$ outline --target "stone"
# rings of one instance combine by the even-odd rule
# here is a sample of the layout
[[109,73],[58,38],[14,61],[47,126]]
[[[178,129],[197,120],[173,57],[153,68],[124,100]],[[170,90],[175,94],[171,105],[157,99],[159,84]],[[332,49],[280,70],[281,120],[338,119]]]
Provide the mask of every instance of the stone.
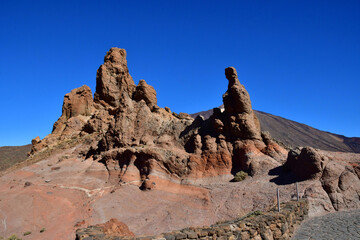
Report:
[[116,48],[111,48],[108,52],[104,58],[104,63],[99,68],[97,72],[96,81],[96,91],[94,95],[94,101],[101,104],[105,105],[109,105],[112,107],[119,107],[122,102],[126,101],[126,98],[131,98],[136,88],[133,80],[129,73],[128,66],[127,68],[126,52],[124,49]]
[[145,80],[140,80],[133,95],[133,99],[136,101],[144,100],[150,109],[152,110],[157,104],[156,92],[154,88],[146,83]]
[[260,132],[257,126],[259,123],[255,123],[255,119],[251,104],[250,98],[248,93],[242,84],[239,82],[236,70],[234,67],[229,67],[225,69],[225,75],[229,82],[227,92],[223,95],[223,99],[225,111],[229,116],[235,116],[236,121],[230,120],[230,124],[231,126],[229,130],[231,134],[244,139],[261,139]]
[[73,90],[69,93],[64,96],[64,99],[62,113],[65,117],[67,119],[81,115],[86,116],[90,116],[92,112],[93,108],[93,102],[91,89],[88,86],[84,85],[81,87],[77,88]]
[[310,147],[305,147],[301,149],[301,153],[297,155],[297,152],[293,151],[290,151],[288,157],[286,164],[285,162],[286,169],[290,169],[300,180],[314,179],[318,179],[320,178],[325,167],[329,159],[325,156],[315,149]]
[[39,136],[35,137],[37,138],[32,139],[32,142],[31,140],[32,145],[33,145],[37,144],[41,142],[41,140]]
[[96,227],[101,228],[104,234],[111,236],[134,237],[135,236],[133,232],[130,231],[128,227],[125,223],[121,222],[114,218],[113,218],[108,221],[102,224],[97,224]]
[[70,135],[81,130],[86,122],[86,118],[90,116],[94,110],[93,106],[93,102],[91,89],[88,86],[84,85],[82,87],[74,89],[69,93],[64,96],[64,100],[62,108],[62,114],[60,118],[54,124],[52,132],[53,135],[67,134]]

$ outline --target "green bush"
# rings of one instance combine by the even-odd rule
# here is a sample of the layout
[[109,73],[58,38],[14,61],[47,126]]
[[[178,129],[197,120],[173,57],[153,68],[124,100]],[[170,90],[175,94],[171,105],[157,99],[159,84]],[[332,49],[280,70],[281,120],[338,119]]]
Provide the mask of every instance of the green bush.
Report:
[[13,235],[9,237],[8,240],[23,240],[19,238],[15,235]]
[[32,234],[30,233],[32,232],[28,231],[24,233],[23,236],[26,236]]
[[247,176],[248,178],[248,174],[247,173],[243,171],[240,171],[235,174],[237,175],[235,175],[233,180],[234,182],[238,182],[243,181]]
[[248,215],[248,217],[257,216],[261,215],[263,213],[261,211],[257,210],[253,212]]

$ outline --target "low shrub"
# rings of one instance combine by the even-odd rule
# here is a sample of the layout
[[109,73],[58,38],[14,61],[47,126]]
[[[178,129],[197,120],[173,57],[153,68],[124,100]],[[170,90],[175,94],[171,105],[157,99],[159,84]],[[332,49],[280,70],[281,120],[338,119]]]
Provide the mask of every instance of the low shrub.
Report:
[[247,173],[243,171],[240,171],[236,173],[233,180],[231,181],[238,182],[242,181],[248,177],[248,174]]
[[15,235],[10,236],[7,240],[23,240],[19,238]]

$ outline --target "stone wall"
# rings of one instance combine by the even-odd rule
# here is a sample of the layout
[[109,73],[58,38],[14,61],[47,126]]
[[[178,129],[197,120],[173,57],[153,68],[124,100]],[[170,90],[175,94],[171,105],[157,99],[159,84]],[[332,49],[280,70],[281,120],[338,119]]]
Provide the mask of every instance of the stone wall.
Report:
[[304,219],[307,215],[308,211],[308,203],[305,199],[300,201],[293,201],[281,204],[281,211],[279,212],[274,208],[266,212],[262,212],[256,211],[251,213],[244,217],[230,221],[215,224],[209,227],[193,228],[192,227],[155,236],[120,237],[116,236],[106,236],[100,228],[96,227],[89,227],[84,229],[80,229],[76,232],[77,240],[103,240],[107,239],[112,240],[128,239],[145,240],[155,239],[160,240],[178,240],[201,239],[234,239],[245,240],[250,239],[259,240],[263,239],[267,240],[286,239],[290,239],[293,234],[295,229]]

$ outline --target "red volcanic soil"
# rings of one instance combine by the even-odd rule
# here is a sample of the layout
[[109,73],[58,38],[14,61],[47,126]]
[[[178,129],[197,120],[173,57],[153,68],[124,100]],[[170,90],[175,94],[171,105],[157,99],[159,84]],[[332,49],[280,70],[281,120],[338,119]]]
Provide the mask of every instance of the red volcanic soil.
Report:
[[[250,178],[240,183],[233,183],[225,182],[206,186],[184,185],[169,181],[150,191],[141,191],[136,183],[128,183],[113,185],[107,182],[108,173],[104,165],[90,159],[86,160],[68,157],[78,147],[74,147],[36,163],[18,170],[4,174],[0,178],[0,236],[8,237],[14,234],[25,239],[75,239],[75,230],[80,227],[102,223],[114,218],[127,224],[130,230],[136,234],[154,234],[190,226],[199,226],[208,225],[220,220],[229,219],[243,215],[254,209],[263,209],[273,204],[276,184],[269,182],[269,176],[262,178]],[[284,187],[284,191],[292,191],[293,187]],[[30,235],[22,236],[29,231]],[[44,227],[45,231],[40,232]]]
[[[294,184],[277,185],[273,180],[277,176],[267,175],[246,178],[243,182],[233,183],[219,180],[217,184],[201,185],[187,185],[170,182],[161,184],[149,191],[141,191],[136,183],[131,182],[113,185],[108,182],[108,173],[104,165],[90,159],[86,159],[67,157],[81,145],[54,155],[44,160],[18,170],[6,173],[0,178],[0,236],[8,237],[14,234],[24,239],[75,239],[75,230],[80,227],[102,223],[115,218],[129,226],[130,231],[137,235],[150,234],[155,234],[191,226],[206,226],[221,220],[226,220],[238,217],[256,209],[265,209],[274,205],[276,188],[280,188],[282,201],[286,201],[295,196]],[[305,181],[300,183],[300,193],[310,198],[312,215],[333,210],[326,194],[322,189],[320,181]],[[359,159],[357,154],[350,154],[349,161]],[[348,156],[344,153],[337,154],[342,160]],[[30,230],[30,235],[22,236]],[[44,227],[45,231],[40,232]]]

